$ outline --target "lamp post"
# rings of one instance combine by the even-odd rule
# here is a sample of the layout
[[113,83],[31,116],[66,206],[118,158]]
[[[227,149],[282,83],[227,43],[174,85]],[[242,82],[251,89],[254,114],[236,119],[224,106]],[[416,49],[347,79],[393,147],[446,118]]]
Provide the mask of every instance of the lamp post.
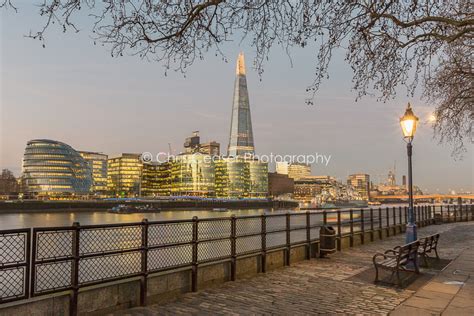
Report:
[[413,194],[412,171],[412,143],[416,129],[419,118],[414,115],[411,106],[409,102],[405,112],[405,113],[400,119],[400,123],[402,130],[404,138],[407,143],[408,167],[408,187],[409,199],[408,218],[408,222],[406,228],[406,244],[417,240],[417,228],[415,222],[413,206]]

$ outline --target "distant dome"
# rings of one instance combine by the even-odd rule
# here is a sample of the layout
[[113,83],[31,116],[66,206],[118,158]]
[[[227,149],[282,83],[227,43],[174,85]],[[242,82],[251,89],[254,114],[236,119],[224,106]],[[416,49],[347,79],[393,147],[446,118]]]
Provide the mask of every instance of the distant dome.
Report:
[[29,194],[54,196],[58,195],[87,194],[90,190],[92,183],[92,172],[89,166],[79,153],[70,146],[64,143],[58,141],[43,139],[38,139],[27,142],[23,159],[23,168],[24,192]]

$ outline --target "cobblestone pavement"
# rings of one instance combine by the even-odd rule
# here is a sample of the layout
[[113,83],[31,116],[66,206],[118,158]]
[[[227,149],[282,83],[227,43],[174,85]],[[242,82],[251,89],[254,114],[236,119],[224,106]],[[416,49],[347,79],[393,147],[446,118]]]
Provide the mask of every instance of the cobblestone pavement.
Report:
[[[328,259],[320,259],[304,261],[251,278],[228,282],[213,288],[183,295],[174,302],[162,305],[153,305],[116,312],[113,315],[174,315],[179,314],[210,315],[236,315],[269,314],[288,315],[327,314],[387,314],[412,296],[415,292],[411,290],[404,290],[376,285],[370,282],[348,280],[359,273],[372,267],[372,258],[373,254],[404,243],[404,234],[349,249],[333,255]],[[427,226],[418,230],[420,236],[441,232],[440,245],[440,256],[444,259],[454,259],[467,248],[474,248],[474,222]]]

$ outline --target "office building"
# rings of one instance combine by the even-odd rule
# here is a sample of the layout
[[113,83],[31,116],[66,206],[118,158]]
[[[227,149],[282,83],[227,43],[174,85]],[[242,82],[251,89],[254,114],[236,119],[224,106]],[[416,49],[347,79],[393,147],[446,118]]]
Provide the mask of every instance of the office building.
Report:
[[141,196],[147,197],[166,196],[170,196],[171,184],[171,170],[169,162],[161,163],[153,163],[144,163],[143,166],[141,186]]
[[269,196],[274,197],[285,195],[293,195],[294,191],[294,179],[289,178],[287,174],[283,174],[270,172],[268,175],[268,190]]
[[107,187],[109,194],[115,197],[136,197],[140,195],[140,188],[143,165],[140,154],[129,153],[125,153],[120,156],[108,159],[108,164]]
[[268,163],[261,162],[255,159],[256,160],[246,160],[249,165],[250,179],[250,185],[249,198],[264,198],[268,196]]
[[288,177],[297,180],[295,179],[300,179],[305,177],[309,177],[311,174],[311,165],[302,163],[291,163],[284,161],[282,162],[277,162],[276,165],[276,172],[280,174],[284,174],[289,176]]
[[201,197],[215,196],[215,166],[210,156],[199,153],[194,153],[192,154],[182,154],[174,157],[170,162],[171,174],[170,172],[171,190],[171,195],[176,196],[203,196]]
[[199,152],[203,154],[214,156],[220,156],[220,144],[214,141],[211,141],[207,143],[200,144],[200,147]]
[[72,198],[78,196],[89,194],[92,183],[92,171],[88,164],[77,151],[67,144],[58,141],[43,139],[32,140],[27,142],[23,159],[22,174],[22,189],[25,197],[48,198]]
[[245,67],[244,54],[240,53],[238,57],[236,71],[236,76],[234,86],[234,91],[230,134],[227,155],[231,157],[244,156],[248,154],[253,155],[255,152],[253,135],[251,119],[249,98],[247,86]]
[[184,153],[189,154],[197,153],[201,153],[205,155],[218,156],[220,155],[220,144],[214,141],[211,141],[207,143],[201,143],[200,140],[199,131],[193,131],[193,135],[185,139],[184,146]]
[[369,200],[370,198],[370,177],[368,174],[364,174],[360,173],[362,174],[355,174],[349,175],[347,182],[347,185],[352,187],[357,192],[358,192],[363,200]]
[[250,172],[249,163],[244,160],[245,159],[230,157],[225,157],[215,161],[215,173],[216,171],[215,179],[216,183],[215,187],[216,191],[216,196],[220,198],[236,198],[249,197],[250,191]]
[[316,198],[322,196],[323,194],[334,195],[332,192],[337,185],[337,181],[333,177],[327,176],[310,176],[294,180],[294,198],[301,201],[306,202],[310,202]]
[[200,142],[200,140],[199,131],[193,131],[193,135],[189,137],[186,138],[183,146],[185,151],[184,152],[189,154],[199,152]]
[[79,153],[88,164],[92,172],[92,181],[91,192],[92,194],[102,196],[106,194],[107,190],[107,170],[108,156],[102,153],[83,151],[79,151]]

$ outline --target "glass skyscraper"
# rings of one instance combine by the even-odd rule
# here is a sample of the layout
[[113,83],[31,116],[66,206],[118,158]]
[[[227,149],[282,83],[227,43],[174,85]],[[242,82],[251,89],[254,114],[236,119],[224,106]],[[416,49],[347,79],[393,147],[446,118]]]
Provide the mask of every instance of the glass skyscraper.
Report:
[[39,197],[51,197],[55,198],[70,197],[77,195],[85,195],[89,193],[92,183],[92,170],[88,164],[79,153],[70,146],[64,143],[58,141],[42,139],[28,141],[23,158],[22,178],[24,182],[23,192],[26,196]]
[[251,119],[250,108],[246,77],[244,56],[241,52],[238,57],[236,71],[236,77],[234,85],[234,91],[232,113],[231,125],[228,149],[228,156],[232,157],[243,156],[247,154],[254,154],[255,152],[253,135]]

